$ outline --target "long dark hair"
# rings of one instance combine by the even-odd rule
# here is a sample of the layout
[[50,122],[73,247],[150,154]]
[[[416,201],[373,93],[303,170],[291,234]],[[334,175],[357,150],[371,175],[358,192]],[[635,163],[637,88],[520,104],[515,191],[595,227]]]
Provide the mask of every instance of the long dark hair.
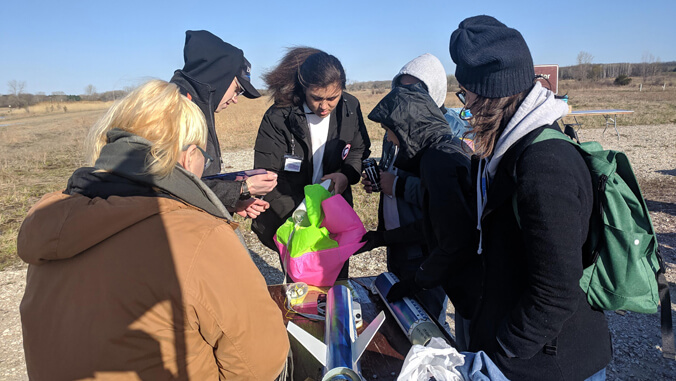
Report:
[[474,150],[482,159],[491,156],[498,139],[524,100],[532,89],[532,87],[520,93],[511,96],[499,98],[487,98],[477,94],[472,101],[465,106],[472,111],[473,116],[470,122],[472,129],[465,133],[464,138],[474,133]]
[[262,76],[272,96],[275,105],[279,107],[301,106],[305,100],[305,90],[310,86],[325,87],[338,83],[342,90],[346,87],[346,76],[341,63],[336,57],[314,48],[308,47],[296,47],[289,49],[278,65],[278,66]]

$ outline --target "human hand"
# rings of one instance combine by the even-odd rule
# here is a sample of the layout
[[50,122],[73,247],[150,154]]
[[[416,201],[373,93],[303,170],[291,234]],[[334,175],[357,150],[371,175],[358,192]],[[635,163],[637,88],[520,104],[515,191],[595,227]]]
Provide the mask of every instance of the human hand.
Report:
[[389,172],[380,171],[380,185],[383,193],[387,195],[392,196],[393,194],[393,187],[396,177],[393,173]]
[[327,174],[321,178],[321,181],[324,181],[328,179],[331,179],[334,185],[335,194],[342,194],[345,190],[349,184],[346,176],[341,173],[337,172],[335,173]]
[[403,299],[405,297],[411,297],[423,289],[416,284],[414,278],[409,278],[394,284],[390,289],[386,296],[387,301],[390,303]]
[[244,218],[248,217],[254,219],[258,216],[263,212],[269,208],[269,202],[253,197],[246,200],[241,200],[236,203],[235,208],[236,213]]
[[371,182],[368,179],[367,175],[364,173],[361,174],[362,180],[361,182],[364,188],[365,192],[369,194],[372,193],[373,193],[372,186]]
[[359,254],[368,251],[372,250],[378,247],[386,245],[384,237],[384,232],[380,231],[369,231],[363,235],[360,242],[366,242],[355,254]]
[[275,173],[268,170],[266,174],[256,175],[249,177],[245,180],[249,191],[251,195],[256,196],[261,196],[265,195],[271,191],[276,187],[278,175]]

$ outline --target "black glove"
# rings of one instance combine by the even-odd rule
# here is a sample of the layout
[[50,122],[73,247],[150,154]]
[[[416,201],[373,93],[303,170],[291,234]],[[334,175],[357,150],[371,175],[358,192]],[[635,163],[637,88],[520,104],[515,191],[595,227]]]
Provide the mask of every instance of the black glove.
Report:
[[409,297],[414,295],[420,291],[422,291],[422,287],[418,286],[413,278],[409,278],[394,284],[390,289],[386,297],[387,301],[391,303],[402,299],[405,297]]
[[369,231],[363,235],[360,242],[366,242],[355,254],[359,254],[364,252],[369,251],[378,247],[386,245],[384,237],[384,231]]

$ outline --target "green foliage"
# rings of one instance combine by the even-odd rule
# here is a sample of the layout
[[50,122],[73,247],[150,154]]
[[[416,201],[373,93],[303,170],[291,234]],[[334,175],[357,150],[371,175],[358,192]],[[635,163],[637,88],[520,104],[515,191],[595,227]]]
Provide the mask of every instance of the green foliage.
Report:
[[626,75],[622,74],[615,78],[614,83],[615,85],[620,86],[625,86],[630,84],[632,79],[630,78]]

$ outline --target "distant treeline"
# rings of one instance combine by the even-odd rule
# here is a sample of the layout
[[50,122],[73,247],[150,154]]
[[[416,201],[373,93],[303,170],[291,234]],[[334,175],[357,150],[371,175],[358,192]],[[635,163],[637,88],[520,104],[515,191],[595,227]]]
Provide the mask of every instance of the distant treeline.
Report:
[[[370,90],[374,93],[383,93],[388,92],[391,88],[391,80],[385,81],[377,81],[355,82],[351,82],[346,85],[348,91],[353,91]],[[458,87],[458,83],[454,75],[448,75],[447,80],[448,88],[450,89]]]
[[[664,74],[676,72],[676,61],[669,62],[620,63],[606,64],[581,64],[559,68],[559,79],[564,80],[594,81],[605,79],[614,79],[626,77],[640,78],[643,82],[650,83],[648,82],[662,83]],[[348,91],[370,90],[374,93],[381,93],[389,91],[391,87],[391,80],[379,81],[351,82],[346,86]],[[448,89],[454,89],[458,87],[458,83],[453,75],[447,75]],[[629,83],[629,81],[616,81],[615,83],[620,85]]]
[[[621,63],[603,64],[585,63],[591,61],[591,56],[586,53],[582,52],[578,57],[578,65],[559,67],[559,80],[577,80],[582,82],[609,79],[615,79],[614,83],[618,85],[625,85],[631,82],[630,77],[636,78],[647,84],[652,83],[659,84],[664,83],[668,74],[676,72],[676,61],[664,62],[655,62],[652,58],[640,63]],[[54,92],[49,95],[42,93],[32,94],[23,92],[26,83],[13,80],[8,82],[9,94],[0,96],[0,108],[10,107],[15,108],[24,108],[42,102],[59,102],[57,103],[84,101],[109,101],[119,99],[129,93],[133,88],[97,93],[95,88],[91,84],[84,89],[86,94],[76,95],[69,95],[62,92]],[[347,86],[347,91],[360,91],[369,90],[374,93],[386,93],[391,89],[391,80],[359,82],[351,81]],[[447,81],[449,89],[454,89],[458,88],[458,82],[453,75],[447,75]]]
[[585,63],[572,66],[560,67],[559,72],[559,78],[564,80],[568,79],[583,80],[596,80],[609,78],[613,79],[622,76],[640,78],[645,82],[654,79],[658,79],[663,74],[671,72],[676,72],[676,60],[669,62],[654,62],[632,63],[623,63],[603,64]]
[[44,102],[52,102],[56,103],[85,101],[109,101],[119,99],[127,94],[129,90],[117,90],[101,93],[93,93],[89,95],[69,95],[62,92],[54,92],[49,95],[42,93],[33,94],[20,92],[16,94],[0,95],[0,107],[23,108]]

